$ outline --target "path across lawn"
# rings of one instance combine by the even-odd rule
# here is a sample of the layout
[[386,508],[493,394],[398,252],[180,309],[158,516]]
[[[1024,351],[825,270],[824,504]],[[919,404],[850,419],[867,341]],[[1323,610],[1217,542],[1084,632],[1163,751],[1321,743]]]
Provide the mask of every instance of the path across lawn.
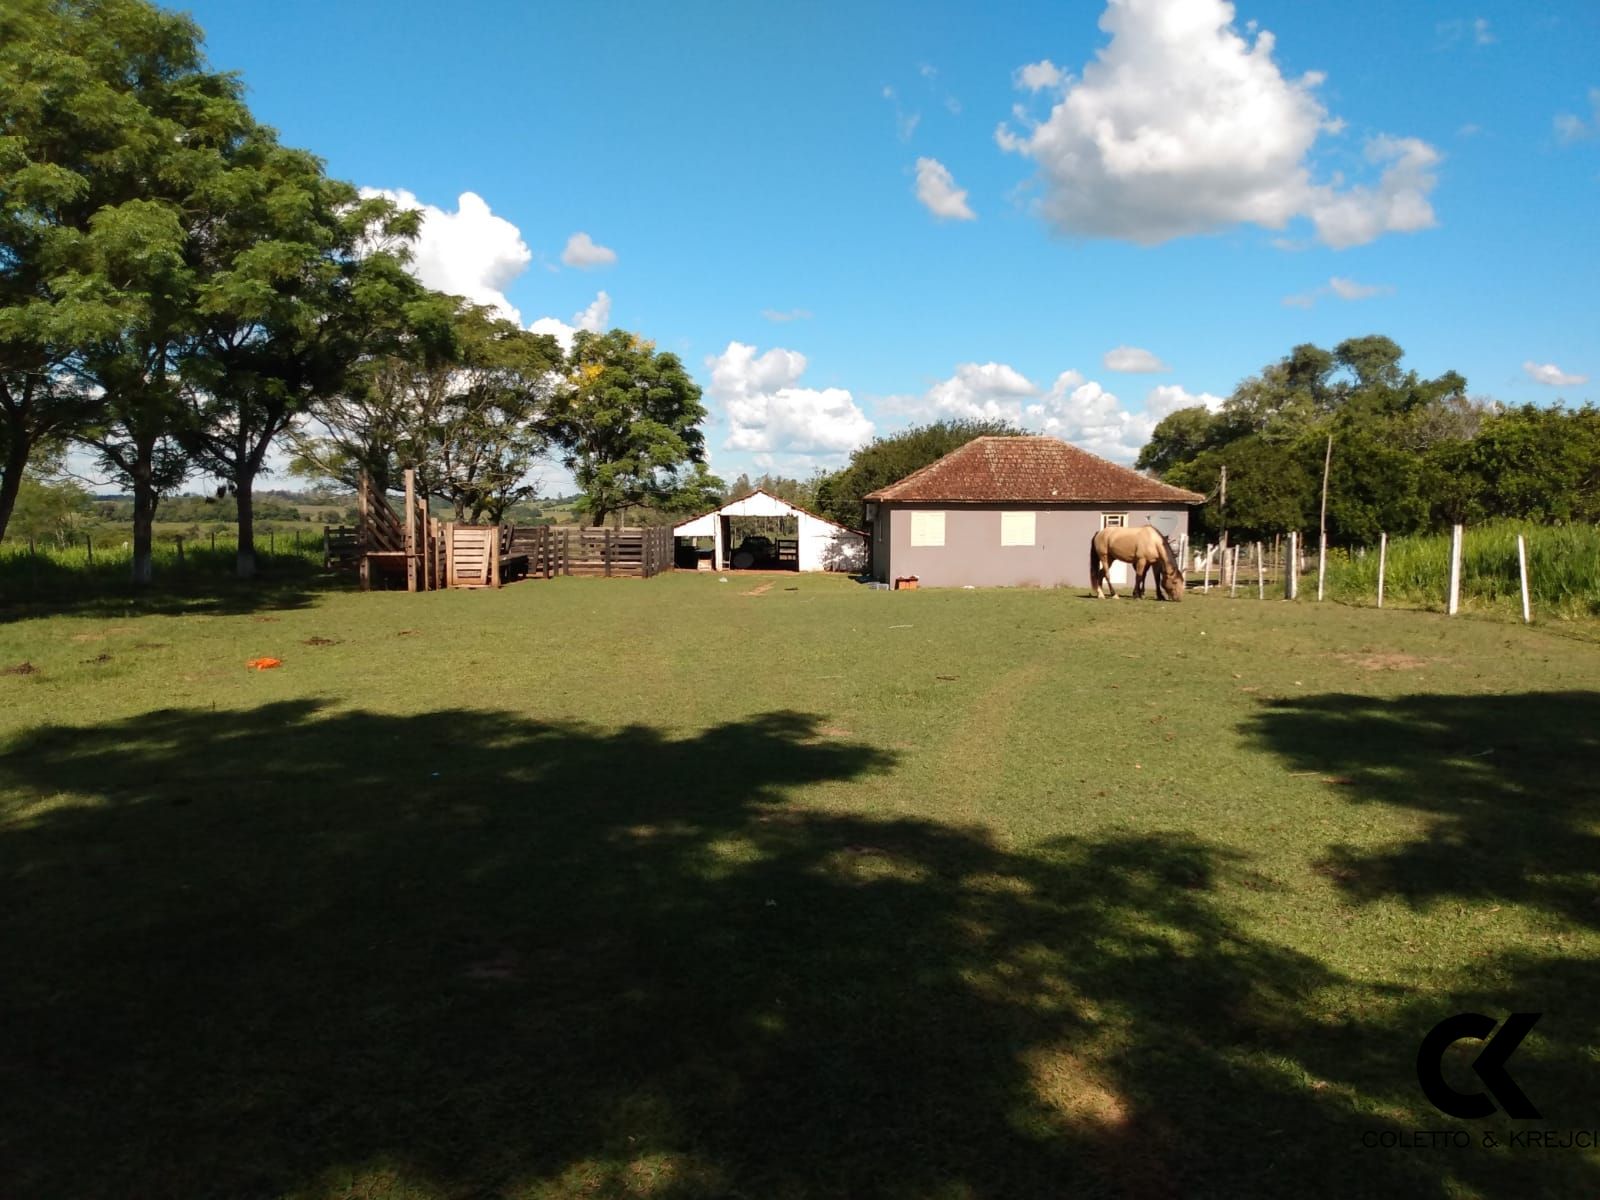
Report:
[[[1504,1145],[1509,1129],[1594,1129],[1600,942],[1600,644],[1487,621],[1194,595],[1180,605],[1092,601],[1073,591],[875,592],[836,578],[783,577],[767,588],[685,572],[648,581],[556,580],[468,594],[309,594],[284,607],[165,605],[0,623],[0,1194],[35,1197],[995,1197],[1557,1196],[1600,1193],[1600,1153]],[[1509,1066],[1541,1119],[1460,1121],[1433,1109],[1415,1078],[1419,1041],[1437,1021],[1459,1011],[1543,1013]],[[1467,1042],[1446,1056],[1446,1078],[1463,1092],[1480,1089]],[[1418,1131],[1467,1132],[1468,1147],[1393,1148]]]

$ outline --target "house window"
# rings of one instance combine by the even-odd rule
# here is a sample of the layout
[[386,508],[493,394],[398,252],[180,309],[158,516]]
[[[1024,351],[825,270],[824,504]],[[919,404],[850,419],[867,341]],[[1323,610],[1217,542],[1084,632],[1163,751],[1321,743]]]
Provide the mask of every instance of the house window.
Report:
[[1121,527],[1127,527],[1127,513],[1102,513],[1102,528]]
[[941,511],[914,511],[911,513],[910,544],[914,547],[942,547],[945,543],[945,513]]
[[1036,542],[1036,513],[1032,511],[1010,511],[1001,513],[1000,532],[1000,545],[1005,546],[1034,546]]

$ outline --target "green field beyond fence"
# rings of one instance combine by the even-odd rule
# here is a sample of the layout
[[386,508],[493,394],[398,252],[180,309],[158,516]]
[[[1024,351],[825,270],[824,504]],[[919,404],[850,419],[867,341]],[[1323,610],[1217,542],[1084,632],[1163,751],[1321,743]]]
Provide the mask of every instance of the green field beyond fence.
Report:
[[[1464,529],[1461,586],[1461,608],[1520,617],[1520,590],[1516,535],[1523,534],[1527,542],[1530,597],[1534,619],[1595,617],[1600,614],[1600,529],[1590,526],[1540,527],[1500,521]],[[1388,542],[1385,577],[1385,603],[1442,610],[1446,607],[1449,579],[1450,538],[1449,534],[1396,537]],[[1327,576],[1327,597],[1345,603],[1376,604],[1379,561],[1377,547],[1369,547],[1364,554],[1330,553]]]
[[[79,538],[67,546],[9,540],[0,545],[0,602],[67,599],[84,594],[101,595],[128,589],[131,576],[132,537],[102,534]],[[154,545],[154,580],[158,587],[181,590],[234,576],[238,540],[234,534],[206,535],[193,539],[158,540]],[[321,529],[286,533],[259,534],[256,543],[258,570],[264,577],[283,576],[303,577],[321,571],[324,556]]]

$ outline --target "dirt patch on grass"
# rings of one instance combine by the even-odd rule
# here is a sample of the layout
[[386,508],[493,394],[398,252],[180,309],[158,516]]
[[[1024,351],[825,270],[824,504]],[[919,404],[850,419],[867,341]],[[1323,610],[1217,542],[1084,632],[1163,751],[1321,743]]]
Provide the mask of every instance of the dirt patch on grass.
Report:
[[771,583],[763,583],[752,589],[742,592],[741,595],[750,596],[760,596],[771,590],[774,585]]
[[151,650],[169,648],[170,643],[154,642],[139,642],[134,644],[134,648]]
[[319,636],[312,636],[304,641],[303,645],[314,647],[323,647],[339,644],[339,639],[334,639],[326,638]]
[[1338,653],[1333,656],[1340,661],[1366,670],[1377,671],[1395,671],[1419,669],[1430,664],[1431,660],[1399,652],[1389,653],[1366,653],[1360,654]]
[[25,661],[9,667],[0,669],[0,675],[25,676],[39,673],[39,669],[30,662]]

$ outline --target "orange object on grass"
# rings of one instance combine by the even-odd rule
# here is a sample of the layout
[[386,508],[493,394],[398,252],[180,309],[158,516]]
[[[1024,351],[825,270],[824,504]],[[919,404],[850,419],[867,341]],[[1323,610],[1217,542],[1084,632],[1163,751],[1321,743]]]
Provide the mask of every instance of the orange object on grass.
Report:
[[263,670],[275,668],[282,665],[281,659],[268,657],[261,657],[250,660],[246,665],[257,670]]

